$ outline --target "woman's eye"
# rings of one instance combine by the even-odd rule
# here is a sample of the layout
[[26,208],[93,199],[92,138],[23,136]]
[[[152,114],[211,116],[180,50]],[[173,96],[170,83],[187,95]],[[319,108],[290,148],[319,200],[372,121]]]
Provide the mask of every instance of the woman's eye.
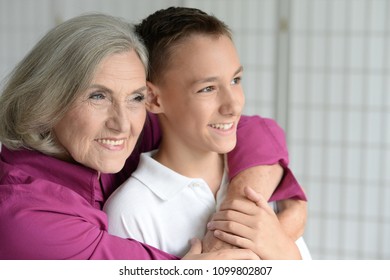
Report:
[[99,92],[94,92],[96,93],[93,93],[89,95],[89,99],[96,100],[101,100],[105,99],[105,95],[104,94]]
[[136,94],[133,98],[133,100],[140,103],[144,101],[145,99],[145,95],[143,94]]
[[142,103],[145,99],[145,94],[141,93],[135,93],[137,94],[133,94],[127,97],[127,102],[130,103]]

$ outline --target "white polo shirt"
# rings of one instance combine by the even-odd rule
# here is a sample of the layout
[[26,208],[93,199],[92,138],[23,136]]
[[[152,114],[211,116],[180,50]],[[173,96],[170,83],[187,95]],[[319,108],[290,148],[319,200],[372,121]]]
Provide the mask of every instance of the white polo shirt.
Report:
[[[156,151],[141,154],[140,161],[137,169],[127,181],[122,184],[109,198],[105,204],[104,209],[108,216],[108,228],[110,233],[125,238],[131,238],[150,245],[177,256],[182,257],[187,253],[190,247],[189,241],[194,237],[202,239],[206,232],[206,225],[212,215],[216,210],[225,196],[228,184],[227,172],[225,171],[220,187],[215,198],[206,182],[200,178],[189,178],[177,173],[156,161],[151,157]],[[302,254],[301,248],[307,250],[306,245],[303,240],[297,242]]]
[[126,238],[130,237],[177,256],[183,256],[190,248],[189,240],[194,237],[202,239],[206,231],[206,225],[212,214],[216,211],[217,203],[222,200],[227,188],[227,178],[226,173],[215,200],[213,193],[203,179],[195,179],[182,176],[154,160],[151,156],[155,151],[142,154],[137,169],[128,180],[111,195],[105,205],[104,210],[108,216],[108,227],[111,234]]

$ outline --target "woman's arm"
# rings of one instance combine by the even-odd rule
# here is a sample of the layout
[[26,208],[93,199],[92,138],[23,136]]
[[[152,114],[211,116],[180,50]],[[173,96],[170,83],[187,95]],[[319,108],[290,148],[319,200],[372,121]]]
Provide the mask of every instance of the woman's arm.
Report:
[[[287,199],[297,199],[306,201],[306,197],[302,189],[296,180],[288,166],[289,160],[287,147],[284,132],[274,120],[270,119],[262,118],[258,116],[242,116],[239,123],[237,135],[237,143],[235,149],[228,154],[229,179],[233,182],[237,175],[242,178],[237,178],[237,186],[241,189],[237,192],[241,194],[244,187],[241,183],[248,184],[253,184],[252,188],[263,195],[266,199],[270,197],[269,201],[273,201]],[[243,173],[252,167],[259,167],[256,169]],[[257,182],[260,186],[254,186]],[[250,176],[242,176],[246,174]]]
[[[46,185],[1,185],[3,192],[0,191],[0,219],[3,227],[0,233],[0,259],[133,259],[178,259],[176,257],[131,239],[124,239],[108,234],[105,213],[92,207],[85,199],[69,190],[56,185],[44,183]],[[3,191],[9,189],[9,193]]]
[[[7,175],[8,183],[0,182],[0,219],[2,227],[0,231],[0,259],[51,259],[55,260],[66,259],[76,259],[80,260],[93,259],[104,260],[108,259],[159,260],[177,260],[177,257],[132,239],[127,239],[108,234],[107,215],[99,209],[94,208],[86,199],[75,192],[60,185],[44,180],[37,180],[30,178],[23,183],[13,184],[11,175]],[[248,249],[230,249],[218,252],[203,254],[197,245],[198,250],[193,249],[186,255],[186,259],[258,259],[257,255]]]
[[303,236],[307,218],[307,201],[292,199],[286,199],[288,200],[277,201],[277,206],[278,210],[277,215],[279,221],[282,227],[289,237],[290,236],[294,240],[296,240]]

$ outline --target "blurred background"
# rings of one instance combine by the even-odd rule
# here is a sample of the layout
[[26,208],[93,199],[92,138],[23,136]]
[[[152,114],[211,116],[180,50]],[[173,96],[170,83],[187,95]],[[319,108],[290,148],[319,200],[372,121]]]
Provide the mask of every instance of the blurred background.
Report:
[[285,130],[290,153],[291,166],[297,178],[305,188],[309,200],[307,228],[304,236],[314,259],[390,259],[390,45],[390,1],[386,0],[184,0],[81,0],[0,0],[0,77],[2,81],[15,65],[48,30],[60,22],[80,14],[90,12],[104,12],[137,22],[154,11],[171,6],[182,6],[197,7],[222,19],[232,28],[245,72],[243,81],[246,97],[245,114],[256,114],[276,119]]

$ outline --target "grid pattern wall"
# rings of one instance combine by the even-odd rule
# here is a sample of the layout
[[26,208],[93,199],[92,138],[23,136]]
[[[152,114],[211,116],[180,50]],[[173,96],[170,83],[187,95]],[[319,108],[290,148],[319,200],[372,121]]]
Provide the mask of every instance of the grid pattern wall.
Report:
[[300,180],[306,188],[309,199],[309,216],[306,239],[310,245],[314,258],[333,259],[390,259],[390,184],[389,180],[390,94],[390,40],[390,1],[382,0],[314,0],[295,0],[291,3],[291,10],[289,91],[289,107],[288,140],[292,161],[292,166]]
[[[246,96],[245,114],[258,114],[269,117],[279,117],[278,111],[285,111],[282,119],[278,119],[287,132],[292,167],[299,181],[305,186],[309,199],[309,217],[305,237],[315,259],[390,259],[390,205],[389,175],[385,172],[390,168],[389,137],[390,98],[387,93],[389,89],[390,46],[388,37],[390,30],[389,17],[390,1],[384,0],[175,0],[82,0],[33,0],[0,0],[0,80],[4,77],[48,29],[62,21],[85,12],[104,12],[123,17],[136,22],[157,9],[175,5],[198,7],[226,21],[232,29],[245,71],[243,82]],[[279,41],[279,14],[287,9],[288,41]],[[280,76],[279,65],[286,65],[287,75]],[[287,55],[280,56],[279,49],[286,50]],[[290,42],[289,48],[279,45]]]
[[184,6],[196,7],[213,14],[225,21],[233,30],[236,44],[245,69],[244,84],[246,95],[245,113],[250,114],[260,114],[269,117],[274,117],[274,96],[273,92],[275,80],[274,71],[276,25],[275,17],[277,0],[248,0],[244,2],[236,0],[148,0],[144,1],[130,0],[69,0],[65,1],[53,0],[39,0],[35,1],[17,0],[12,1],[0,0],[0,78],[2,79],[27,52],[45,32],[56,24],[79,14],[91,12],[103,12],[118,16],[137,22],[149,14],[159,9],[177,5]]
[[19,0],[15,1],[0,0],[0,79],[3,80],[5,76],[9,73],[16,64],[54,23],[51,16],[51,9],[50,0],[24,1]]

